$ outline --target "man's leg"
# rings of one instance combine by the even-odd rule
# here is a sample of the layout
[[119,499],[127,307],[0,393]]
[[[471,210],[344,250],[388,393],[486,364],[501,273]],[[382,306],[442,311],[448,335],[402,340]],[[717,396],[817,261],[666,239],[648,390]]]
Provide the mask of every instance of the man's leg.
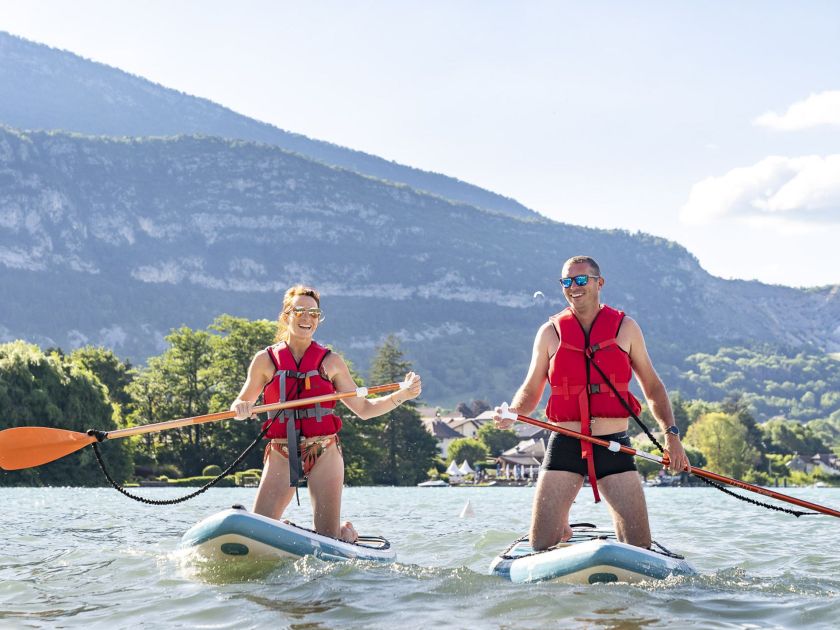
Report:
[[543,550],[555,545],[563,540],[568,540],[572,534],[569,524],[569,513],[571,506],[583,483],[583,478],[580,474],[564,471],[552,471],[540,470],[533,505],[530,539],[531,545],[534,550]]
[[611,512],[617,537],[619,541],[645,548],[650,548],[651,538],[647,509],[643,489],[639,475],[637,471],[628,471],[606,476],[598,480],[598,486],[607,502]]

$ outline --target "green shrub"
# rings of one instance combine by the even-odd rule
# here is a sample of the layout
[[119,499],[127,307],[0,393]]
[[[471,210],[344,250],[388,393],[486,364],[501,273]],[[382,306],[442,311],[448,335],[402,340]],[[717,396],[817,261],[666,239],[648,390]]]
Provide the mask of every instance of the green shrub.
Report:
[[210,464],[212,465],[205,466],[202,471],[202,476],[207,476],[214,477],[220,475],[222,471],[220,466],[214,464]]
[[160,475],[165,476],[169,478],[179,478],[183,477],[183,471],[174,464],[161,464],[156,467],[156,472]]

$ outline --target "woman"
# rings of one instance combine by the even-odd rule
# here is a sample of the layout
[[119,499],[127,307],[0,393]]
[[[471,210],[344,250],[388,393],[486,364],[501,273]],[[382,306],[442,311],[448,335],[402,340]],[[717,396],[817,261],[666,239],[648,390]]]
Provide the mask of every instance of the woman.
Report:
[[[313,508],[315,530],[319,533],[354,543],[358,537],[350,521],[340,525],[340,507],[344,476],[344,463],[338,434],[342,420],[334,413],[335,401],[272,413],[269,417],[270,427],[266,435],[271,441],[266,447],[263,472],[253,509],[255,513],[279,519],[290,502],[296,490],[298,452],[304,476],[308,478],[308,487]],[[278,319],[277,343],[257,353],[250,364],[246,381],[238,397],[230,407],[238,420],[251,417],[255,401],[262,392],[264,404],[285,400],[302,399],[338,392],[354,391],[356,386],[343,359],[314,341],[313,336],[322,318],[319,293],[311,287],[296,284],[286,292]],[[406,375],[407,388],[377,399],[347,398],[341,401],[360,418],[369,419],[391,411],[407,400],[415,398],[421,393],[421,377],[411,372]]]

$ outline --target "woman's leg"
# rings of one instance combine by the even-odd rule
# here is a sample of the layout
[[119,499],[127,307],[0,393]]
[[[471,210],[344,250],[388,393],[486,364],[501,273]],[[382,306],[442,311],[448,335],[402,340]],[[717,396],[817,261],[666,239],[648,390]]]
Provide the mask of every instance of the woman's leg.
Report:
[[308,487],[313,509],[313,517],[315,530],[319,533],[333,537],[341,537],[343,527],[340,524],[341,499],[344,477],[344,462],[340,449],[333,443],[321,454],[308,476]]
[[295,488],[289,486],[290,475],[289,470],[289,461],[273,448],[270,448],[265,462],[262,476],[253,507],[254,513],[276,519],[280,519],[284,511],[294,496]]

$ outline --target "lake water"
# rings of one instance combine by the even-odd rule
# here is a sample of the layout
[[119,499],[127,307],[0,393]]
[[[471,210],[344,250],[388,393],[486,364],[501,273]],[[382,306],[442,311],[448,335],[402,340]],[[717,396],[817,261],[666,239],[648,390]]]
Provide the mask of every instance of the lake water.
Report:
[[[552,584],[514,585],[486,574],[491,559],[528,526],[533,488],[347,488],[343,510],[362,534],[387,536],[398,550],[398,563],[382,566],[354,562],[335,564],[309,558],[280,566],[258,580],[200,576],[176,549],[182,533],[195,522],[234,503],[251,504],[255,489],[215,489],[179,506],[157,507],[132,502],[111,489],[44,488],[0,488],[3,510],[0,526],[0,628],[339,628],[688,628],[840,628],[840,519],[824,516],[794,517],[745,504],[710,488],[646,488],[654,538],[672,550],[687,555],[702,575],[637,585],[615,584],[572,586]],[[573,520],[609,524],[608,510],[584,489],[573,510]],[[788,494],[836,508],[840,506],[840,489],[786,489]],[[286,516],[304,525],[311,519],[306,491],[302,491],[302,507],[293,506]],[[158,498],[180,496],[177,489],[140,489],[147,496]],[[476,516],[458,518],[468,499]]]

